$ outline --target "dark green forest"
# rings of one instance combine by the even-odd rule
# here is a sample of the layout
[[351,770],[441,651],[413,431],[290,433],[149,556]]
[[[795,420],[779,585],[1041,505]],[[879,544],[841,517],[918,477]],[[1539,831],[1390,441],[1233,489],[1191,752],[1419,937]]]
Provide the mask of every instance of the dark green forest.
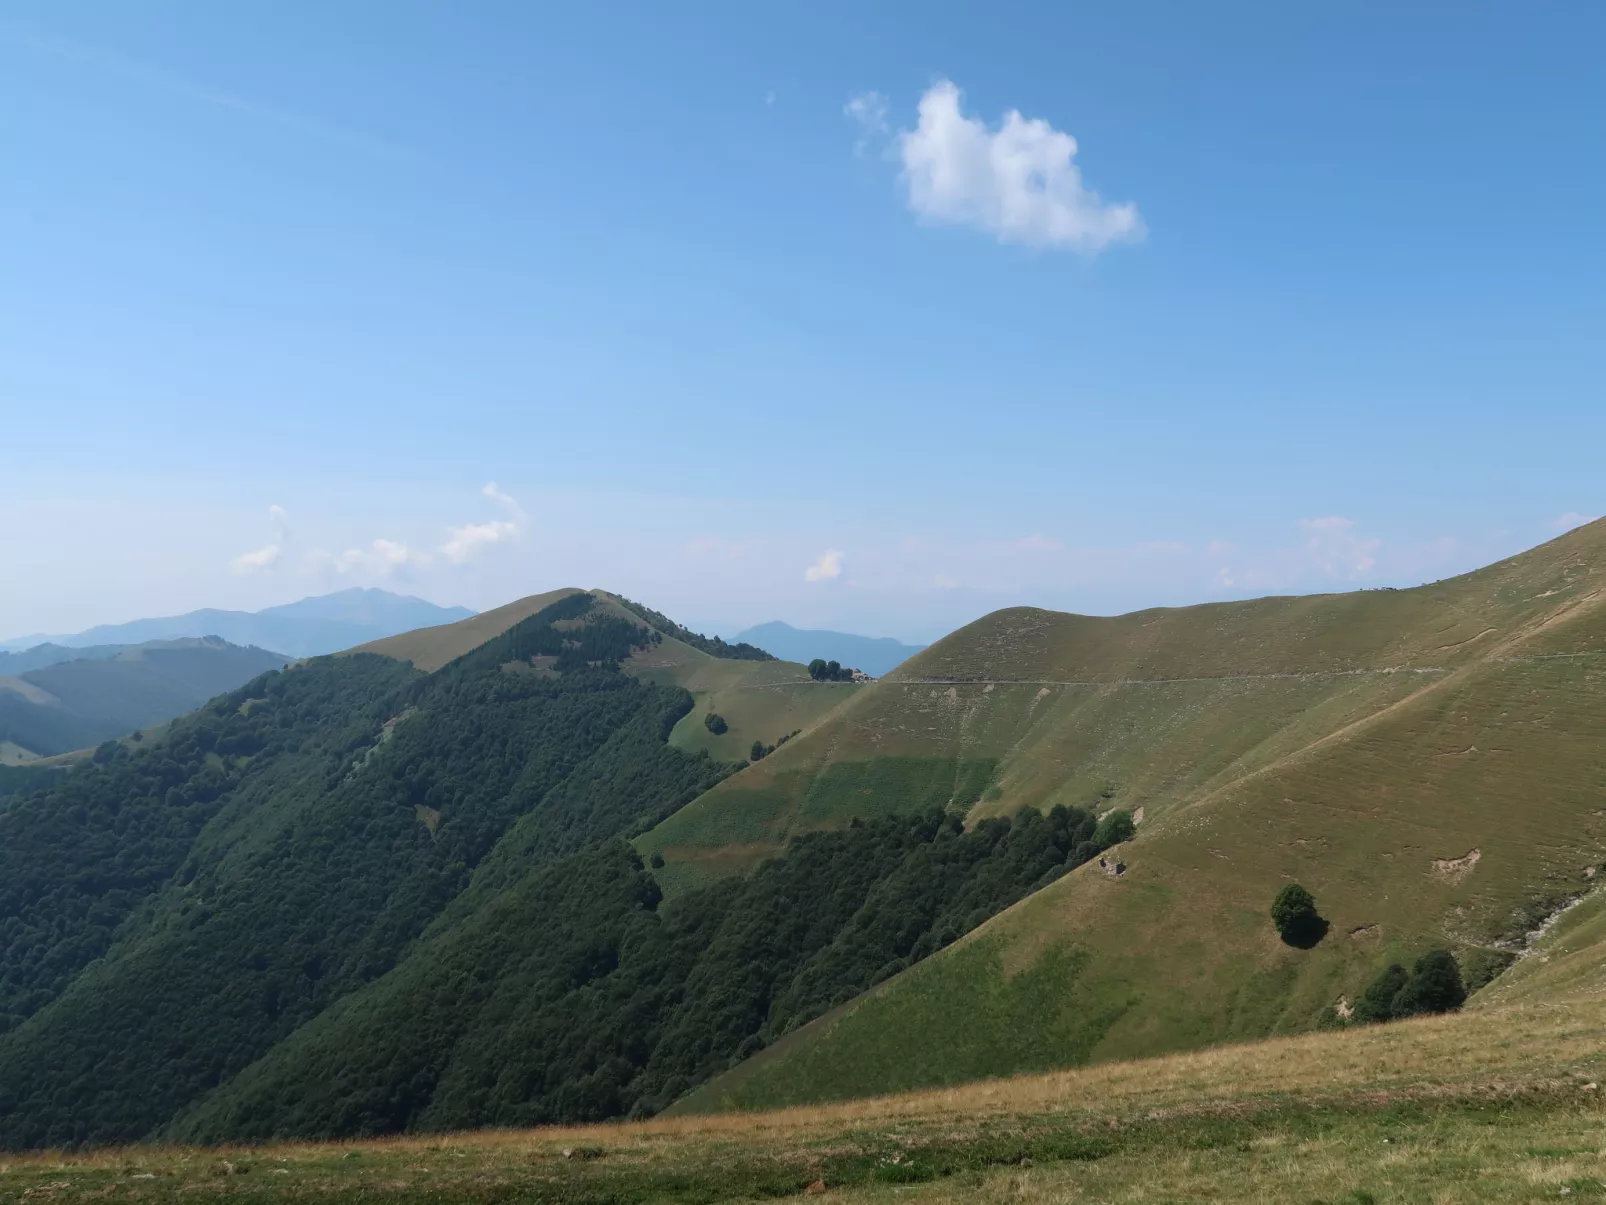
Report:
[[631,612],[637,615],[656,630],[713,656],[728,659],[762,661],[779,660],[774,655],[750,643],[728,643],[718,636],[710,637],[693,632],[658,612],[632,600],[620,597],[618,601]]
[[721,882],[661,908],[659,887],[626,842],[603,842],[533,869],[454,922],[437,926],[402,967],[328,1011],[170,1128],[166,1135],[187,1141],[342,1135],[583,1121],[652,1114],[704,1080],[950,942],[1023,895],[1064,873],[1091,850],[1094,817],[1072,808],[979,822],[969,833],[953,813],[887,818],[799,838],[750,877]]
[[[729,768],[667,747],[667,731],[693,704],[685,691],[645,684],[619,671],[618,660],[653,635],[641,626],[591,610],[589,595],[560,602],[431,676],[379,656],[325,658],[265,676],[174,724],[162,740],[109,754],[0,810],[0,1059],[0,1142],[7,1146],[138,1139],[237,1073],[340,997],[384,975],[469,883],[504,835],[516,841],[526,864],[650,824],[718,780]],[[558,668],[519,670],[532,657],[552,658]]]

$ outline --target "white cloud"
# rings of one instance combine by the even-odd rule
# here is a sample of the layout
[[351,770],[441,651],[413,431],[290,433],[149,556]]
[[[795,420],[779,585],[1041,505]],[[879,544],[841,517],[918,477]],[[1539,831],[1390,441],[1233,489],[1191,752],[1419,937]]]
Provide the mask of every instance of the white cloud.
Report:
[[518,528],[515,523],[503,520],[493,520],[485,523],[448,527],[449,539],[438,549],[448,561],[457,564],[466,563],[487,546],[511,540],[517,536]]
[[1376,553],[1383,543],[1377,539],[1360,539],[1354,533],[1354,521],[1338,515],[1301,521],[1300,525],[1308,534],[1306,550],[1311,560],[1328,575],[1358,578],[1368,574],[1376,565]]
[[[1134,204],[1106,204],[1098,194],[1085,186],[1075,160],[1077,140],[1040,119],[1026,119],[1016,110],[1009,111],[996,131],[961,112],[961,89],[944,79],[931,87],[920,100],[918,127],[898,133],[898,147],[911,209],[926,219],[978,228],[995,234],[999,240],[1094,254],[1113,242],[1141,239],[1146,230]],[[849,103],[848,110],[871,133],[878,118],[884,126],[885,102],[876,93],[867,93]]]
[[805,569],[804,577],[806,581],[813,582],[836,579],[841,576],[844,554],[839,550],[827,550],[812,564]]
[[961,583],[958,579],[940,572],[934,575],[933,580],[934,587],[941,590],[950,590],[958,588]]
[[1575,511],[1571,511],[1556,519],[1553,524],[1559,531],[1567,531],[1596,521],[1601,516],[1587,515]]
[[269,543],[257,549],[240,555],[232,559],[231,566],[237,573],[248,574],[268,569],[280,560],[288,539],[287,526],[288,512],[281,506],[272,503],[267,509],[271,534]]
[[279,561],[282,551],[280,544],[271,544],[233,558],[232,565],[237,573],[253,573],[267,568]]
[[482,495],[502,505],[517,518],[521,520],[525,518],[525,513],[517,501],[504,491],[499,488],[495,482],[488,482],[482,488]]
[[367,549],[348,549],[334,559],[335,568],[341,573],[385,577],[404,565],[424,565],[429,563],[429,556],[410,549],[403,543],[383,538],[376,538]]
[[888,133],[890,128],[887,123],[888,101],[884,95],[875,91],[867,91],[854,96],[844,107],[844,114],[856,121],[861,127],[862,135],[855,144],[855,154],[863,155],[871,142]]

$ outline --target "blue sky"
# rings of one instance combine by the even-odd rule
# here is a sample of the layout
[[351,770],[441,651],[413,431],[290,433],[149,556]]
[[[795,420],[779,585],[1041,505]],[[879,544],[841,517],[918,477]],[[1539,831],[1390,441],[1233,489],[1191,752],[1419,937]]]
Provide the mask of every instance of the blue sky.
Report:
[[482,608],[558,584],[605,585],[702,624],[733,626],[771,618],[921,639],[1015,602],[1089,611],[1432,580],[1508,554],[1606,510],[1606,293],[1606,9],[1594,4],[698,5],[19,3],[0,13],[0,511],[9,538],[0,590],[0,637],[213,605],[256,607],[359,583]]

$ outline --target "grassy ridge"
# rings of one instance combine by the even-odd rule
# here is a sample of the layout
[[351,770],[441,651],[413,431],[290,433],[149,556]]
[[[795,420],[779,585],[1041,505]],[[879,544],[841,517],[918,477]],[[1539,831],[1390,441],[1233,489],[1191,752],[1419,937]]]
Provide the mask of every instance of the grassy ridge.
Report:
[[[878,757],[951,764],[996,757],[993,785],[972,813],[1059,802],[1126,806],[1145,815],[1118,879],[1087,865],[993,920],[977,934],[783,1042],[697,1095],[699,1106],[757,1108],[951,1081],[958,1066],[1002,1075],[1052,1064],[1129,1057],[1311,1028],[1323,1010],[1357,993],[1388,959],[1408,961],[1432,944],[1466,949],[1519,938],[1606,866],[1606,750],[1597,737],[1606,724],[1606,524],[1597,523],[1507,563],[1424,589],[1233,604],[1095,620],[1020,609],[991,615],[920,655],[758,767],[721,784],[648,836],[674,868],[729,869],[762,852],[766,826],[841,823],[867,802],[829,784]],[[1316,950],[1296,951],[1278,941],[1265,912],[1280,885],[1293,878],[1313,890],[1332,929]],[[1056,1005],[1022,1017],[1011,1044],[999,1044],[986,1017],[999,992],[1041,979],[1032,989]],[[948,1015],[969,998],[973,1020],[944,1035],[945,1057],[933,1058],[921,1019]],[[1091,1045],[1060,1033],[1067,1023],[1079,1034],[1114,1015]]]

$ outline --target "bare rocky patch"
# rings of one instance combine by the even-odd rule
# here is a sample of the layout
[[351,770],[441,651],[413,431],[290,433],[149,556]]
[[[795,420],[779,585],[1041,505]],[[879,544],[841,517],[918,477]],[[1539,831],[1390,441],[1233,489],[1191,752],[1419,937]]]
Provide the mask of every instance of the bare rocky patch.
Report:
[[1450,883],[1459,883],[1468,876],[1481,858],[1481,849],[1475,848],[1458,858],[1446,859],[1434,859],[1431,864],[1434,875]]

